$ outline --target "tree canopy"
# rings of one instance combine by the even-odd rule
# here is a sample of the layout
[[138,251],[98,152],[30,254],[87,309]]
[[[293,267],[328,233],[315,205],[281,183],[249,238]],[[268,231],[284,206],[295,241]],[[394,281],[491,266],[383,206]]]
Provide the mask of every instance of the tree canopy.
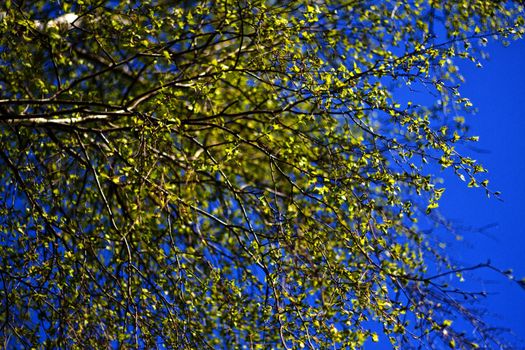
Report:
[[493,348],[506,346],[477,313],[475,301],[481,294],[458,290],[449,277],[460,279],[464,268],[493,267],[488,264],[465,267],[452,265],[442,245],[443,231],[434,228],[441,223],[435,213],[444,188],[438,181],[440,167],[454,172],[471,187],[480,187],[491,194],[483,167],[458,149],[458,144],[475,141],[464,122],[472,106],[458,91],[462,78],[456,64],[462,58],[478,63],[488,38],[511,40],[524,34],[523,4],[517,1],[419,0],[405,1],[226,0],[206,1],[6,1],[0,11],[0,299],[0,336],[5,347],[86,348],[314,348],[357,348],[383,337],[397,348]]

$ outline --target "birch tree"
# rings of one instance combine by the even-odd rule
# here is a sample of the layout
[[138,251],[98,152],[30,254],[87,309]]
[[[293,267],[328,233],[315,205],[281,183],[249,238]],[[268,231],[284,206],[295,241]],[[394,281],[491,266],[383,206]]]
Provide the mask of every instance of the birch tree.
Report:
[[455,174],[467,184],[493,196],[483,167],[457,146],[474,140],[465,123],[472,104],[458,92],[462,79],[457,67],[459,60],[482,60],[487,39],[510,41],[524,35],[523,3],[518,1],[307,1],[218,0],[214,1],[7,1],[1,5],[0,26],[0,335],[5,348],[127,348],[234,349],[358,348],[382,338],[396,348],[504,348],[506,344],[476,310],[479,293],[460,290],[457,283],[466,269],[497,268],[488,264],[456,267],[440,244],[444,234],[436,215],[444,187],[437,182],[439,167]]

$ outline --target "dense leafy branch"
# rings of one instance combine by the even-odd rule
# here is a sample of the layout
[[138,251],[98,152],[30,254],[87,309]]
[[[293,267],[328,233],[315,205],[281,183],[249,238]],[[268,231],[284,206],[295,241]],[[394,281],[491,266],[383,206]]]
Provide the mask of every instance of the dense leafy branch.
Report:
[[[439,187],[431,170],[437,165],[452,170],[472,187],[482,187],[490,194],[483,167],[458,151],[457,144],[471,141],[463,116],[472,105],[457,92],[462,78],[455,64],[459,58],[479,61],[488,37],[519,38],[524,32],[523,5],[518,2],[421,1],[399,2],[351,1],[183,1],[176,5],[169,1],[114,2],[94,1],[60,2],[7,0],[0,12],[0,164],[5,170],[0,174],[1,276],[0,336],[6,346],[77,348],[148,347],[207,348],[359,348],[384,336],[396,348],[505,348],[506,343],[477,312],[475,302],[484,292],[460,290],[449,278],[473,269],[488,268],[503,273],[489,263],[466,267],[452,265],[440,245],[442,227],[433,215],[444,189]],[[416,91],[425,91],[436,101],[429,104]]]

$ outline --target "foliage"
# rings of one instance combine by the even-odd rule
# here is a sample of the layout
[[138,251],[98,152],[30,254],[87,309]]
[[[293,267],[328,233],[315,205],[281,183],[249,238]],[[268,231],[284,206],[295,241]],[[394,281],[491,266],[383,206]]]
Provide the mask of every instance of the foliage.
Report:
[[443,189],[436,181],[436,167],[449,168],[471,186],[487,188],[483,167],[457,151],[457,144],[470,141],[463,118],[472,106],[457,90],[462,79],[455,64],[459,58],[477,62],[488,37],[511,39],[524,34],[523,4],[509,1],[261,1],[257,0],[175,1],[10,1],[4,2],[0,24],[0,159],[1,291],[0,336],[6,346],[68,348],[240,348],[359,348],[384,336],[394,347],[465,348],[504,346],[469,304],[479,296],[446,285],[462,268],[451,265],[440,245],[443,238],[430,228]]

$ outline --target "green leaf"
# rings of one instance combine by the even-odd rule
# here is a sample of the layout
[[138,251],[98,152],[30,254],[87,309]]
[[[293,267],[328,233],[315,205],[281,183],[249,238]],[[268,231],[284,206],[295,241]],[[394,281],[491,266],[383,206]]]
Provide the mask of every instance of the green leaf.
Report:
[[379,338],[377,334],[378,333],[372,333],[371,335],[373,343],[374,342],[379,342]]

